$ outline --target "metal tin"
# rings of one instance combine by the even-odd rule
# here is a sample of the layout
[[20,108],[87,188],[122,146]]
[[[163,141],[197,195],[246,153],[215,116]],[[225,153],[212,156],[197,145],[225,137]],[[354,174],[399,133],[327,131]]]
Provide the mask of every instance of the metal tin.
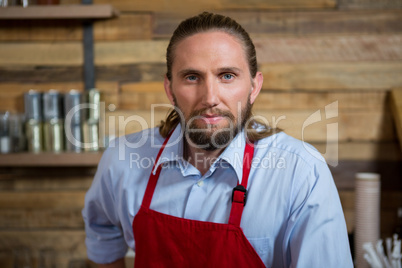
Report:
[[96,89],[92,89],[87,92],[86,99],[87,103],[89,107],[86,111],[85,121],[83,126],[83,130],[85,146],[85,151],[99,151],[99,131],[100,109],[100,92]]
[[10,132],[9,132],[11,147],[11,151],[14,152],[21,152],[25,150],[26,146],[26,137],[24,132],[25,116],[22,114],[11,114],[10,117]]
[[96,89],[92,89],[88,91],[87,96],[87,102],[90,106],[91,107],[87,110],[87,114],[86,119],[94,121],[98,121],[100,117],[100,92]]
[[99,149],[99,127],[98,122],[94,122],[90,120],[89,120],[84,123],[83,127],[84,137],[84,141],[86,145],[85,147],[85,151],[98,151]]
[[42,121],[43,117],[42,116],[42,93],[39,92],[31,89],[31,90],[24,94],[24,103],[26,119],[28,120],[33,119],[37,121]]
[[3,154],[9,153],[11,150],[11,146],[9,132],[9,121],[10,113],[7,111],[0,113],[0,153]]
[[63,151],[64,147],[63,117],[64,114],[63,110],[62,95],[56,90],[50,90],[43,94],[43,103],[44,129],[44,147],[45,151],[52,152],[59,152]]
[[[82,125],[78,124],[74,124],[76,125],[65,126],[66,128],[69,127],[71,135],[66,137],[66,151],[73,152],[83,152],[82,145],[81,145],[83,141],[82,129]],[[67,133],[67,128],[66,131]]]
[[42,113],[42,93],[32,89],[24,94],[24,102],[26,122],[25,125],[25,129],[27,141],[28,151],[36,153],[42,152],[43,148],[43,137],[42,122],[43,118]]
[[30,119],[26,121],[25,126],[25,130],[27,139],[28,151],[30,152],[37,153],[42,152],[43,148],[42,138],[43,136],[42,126],[42,122],[34,119]]
[[52,152],[59,152],[63,151],[64,147],[64,139],[63,124],[63,120],[54,118],[44,123],[44,143],[45,151]]
[[62,119],[63,117],[64,111],[63,113],[62,95],[56,90],[53,90],[53,89],[43,94],[43,111],[44,121],[48,121],[52,119]]
[[80,106],[82,103],[82,93],[76,90],[72,90],[65,94],[64,99],[64,109],[66,117],[65,119],[66,147],[66,151],[75,152],[82,152],[81,144],[79,144],[83,142],[82,125],[84,121],[84,110]]
[[83,120],[83,109],[78,109],[80,104],[82,103],[82,93],[76,90],[70,90],[69,92],[64,95],[64,114],[67,116],[71,111],[71,123],[74,124],[81,124]]

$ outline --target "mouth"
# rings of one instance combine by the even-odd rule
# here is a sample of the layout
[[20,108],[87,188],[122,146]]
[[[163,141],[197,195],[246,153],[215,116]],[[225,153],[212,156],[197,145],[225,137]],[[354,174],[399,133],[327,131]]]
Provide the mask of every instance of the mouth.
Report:
[[207,124],[214,125],[218,124],[220,121],[224,119],[224,116],[216,114],[202,114],[201,116],[203,121]]

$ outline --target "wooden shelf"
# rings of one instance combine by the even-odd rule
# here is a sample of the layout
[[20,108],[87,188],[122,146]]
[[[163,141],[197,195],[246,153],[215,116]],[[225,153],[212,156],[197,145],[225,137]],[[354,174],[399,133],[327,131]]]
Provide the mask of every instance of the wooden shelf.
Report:
[[120,14],[112,5],[104,4],[97,4],[95,5],[44,5],[30,6],[25,8],[20,6],[15,6],[0,8],[0,20],[10,20],[33,19],[106,19],[116,17]]
[[95,152],[73,153],[40,153],[36,154],[23,152],[25,153],[0,154],[0,167],[41,167],[64,166],[69,166],[96,167],[100,160],[103,152]]

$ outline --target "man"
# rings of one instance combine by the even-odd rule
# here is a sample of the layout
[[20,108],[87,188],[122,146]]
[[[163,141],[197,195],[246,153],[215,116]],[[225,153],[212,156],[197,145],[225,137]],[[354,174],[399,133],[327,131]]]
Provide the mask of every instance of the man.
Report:
[[166,94],[175,108],[159,128],[148,129],[118,139],[115,146],[108,148],[103,155],[92,185],[87,194],[83,214],[86,226],[88,257],[103,267],[123,267],[127,245],[135,250],[135,267],[353,267],[341,205],[332,177],[325,162],[308,153],[300,142],[253,119],[251,113],[251,107],[262,88],[263,76],[258,70],[254,45],[245,30],[230,18],[210,13],[204,13],[182,22],[174,32],[167,50],[167,72],[164,83]]

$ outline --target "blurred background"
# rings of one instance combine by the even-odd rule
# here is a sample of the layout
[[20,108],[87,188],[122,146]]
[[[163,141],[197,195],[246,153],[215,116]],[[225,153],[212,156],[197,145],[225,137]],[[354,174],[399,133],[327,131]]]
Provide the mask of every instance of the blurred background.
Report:
[[[145,126],[153,127],[166,115],[166,107],[156,107],[151,114],[151,105],[169,103],[164,92],[165,52],[171,34],[181,20],[206,10],[231,16],[249,32],[256,46],[259,68],[264,74],[263,89],[254,106],[255,114],[263,116],[274,126],[280,126],[286,133],[314,145],[327,159],[340,195],[353,251],[354,235],[356,231],[355,178],[358,172],[369,172],[379,174],[381,181],[381,191],[377,201],[378,238],[385,238],[401,232],[402,222],[402,123],[402,0],[207,0],[203,1],[163,0],[98,0],[83,2],[72,0],[48,1],[10,1],[0,0],[0,118],[2,122],[0,165],[0,267],[88,267],[92,265],[86,258],[84,225],[81,216],[85,193],[90,185],[103,149],[111,138],[140,130]],[[77,150],[68,147],[62,128],[68,96],[78,94],[78,102],[100,105],[100,114],[85,113],[77,122],[83,141],[92,143],[87,149]],[[27,95],[31,89],[53,104],[46,106],[44,99],[36,105],[34,98]],[[39,129],[43,132],[35,152],[32,137]],[[140,115],[144,122],[129,118],[133,115]],[[32,115],[39,111],[43,112],[41,116]],[[27,135],[27,126],[32,133]]]

